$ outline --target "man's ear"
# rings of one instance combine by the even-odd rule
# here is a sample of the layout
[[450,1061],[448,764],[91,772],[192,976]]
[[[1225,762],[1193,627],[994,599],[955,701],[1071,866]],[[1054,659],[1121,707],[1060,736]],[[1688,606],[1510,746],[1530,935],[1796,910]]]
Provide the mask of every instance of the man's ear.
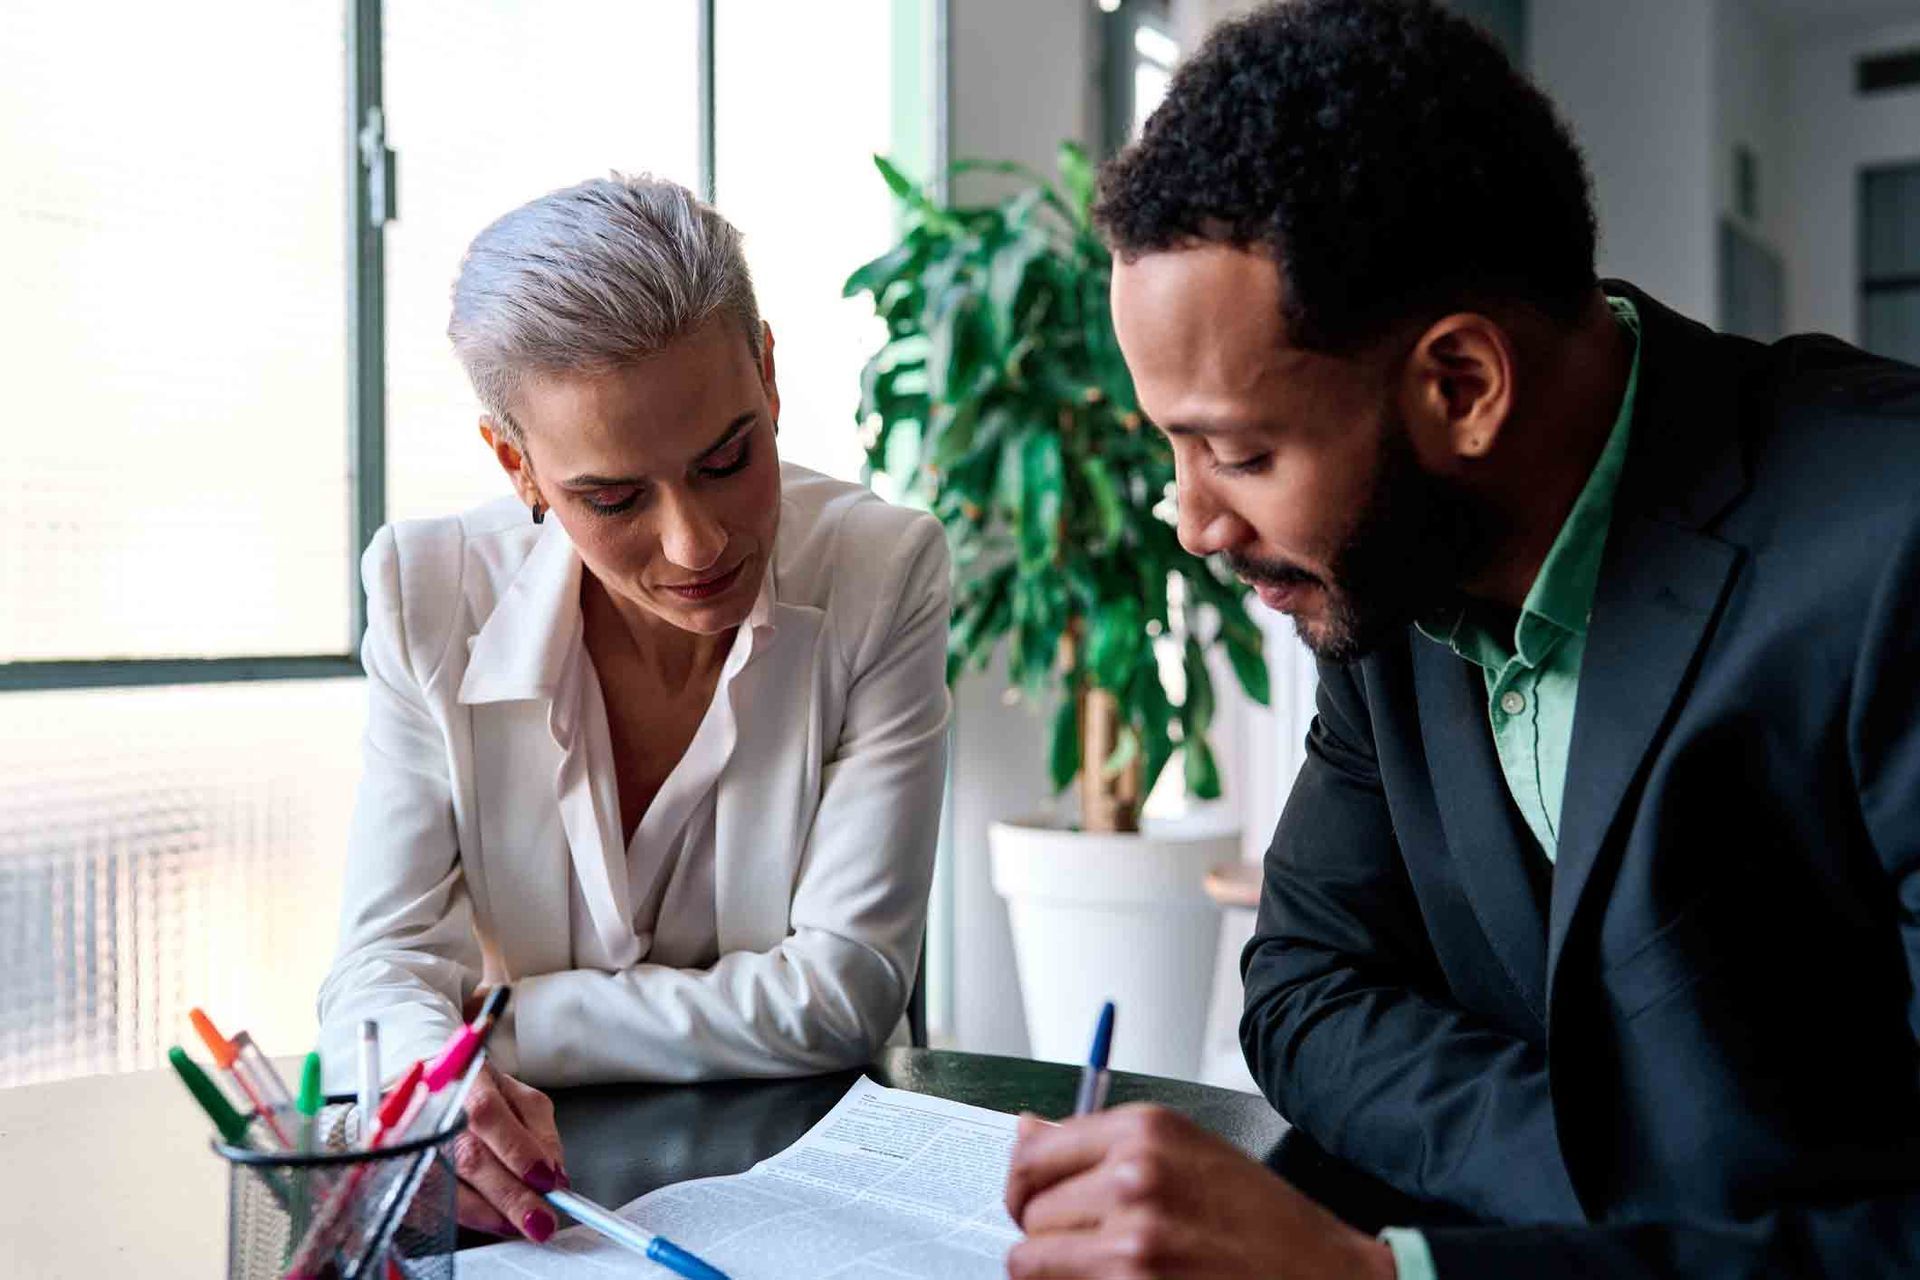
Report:
[[479,419],[479,431],[489,450],[508,477],[516,492],[529,507],[542,504],[540,493],[523,450],[496,421],[486,415]]
[[1411,433],[1425,462],[1438,468],[1452,468],[1486,459],[1497,446],[1514,402],[1516,361],[1514,344],[1504,329],[1492,319],[1476,313],[1455,313],[1435,322],[1415,341],[1404,367],[1404,393]]

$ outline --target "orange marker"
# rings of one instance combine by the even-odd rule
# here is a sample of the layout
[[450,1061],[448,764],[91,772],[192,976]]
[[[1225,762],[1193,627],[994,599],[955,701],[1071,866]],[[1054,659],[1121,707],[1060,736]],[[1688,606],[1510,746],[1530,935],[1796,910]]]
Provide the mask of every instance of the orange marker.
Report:
[[190,1021],[208,1049],[216,1065],[246,1098],[281,1149],[293,1149],[293,1144],[281,1123],[281,1114],[293,1107],[293,1100],[277,1073],[245,1031],[239,1032],[230,1040],[220,1034],[202,1009],[195,1007],[190,1012]]

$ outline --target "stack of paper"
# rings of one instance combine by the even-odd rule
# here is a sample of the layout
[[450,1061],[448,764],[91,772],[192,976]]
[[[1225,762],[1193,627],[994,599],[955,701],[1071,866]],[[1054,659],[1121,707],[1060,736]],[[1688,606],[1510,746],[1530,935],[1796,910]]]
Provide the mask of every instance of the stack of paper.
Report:
[[[622,1206],[621,1216],[678,1244],[737,1280],[901,1280],[999,1280],[1019,1231],[1004,1210],[1002,1198],[1017,1122],[1012,1116],[930,1096],[883,1087],[863,1078],[797,1143],[740,1175],[678,1183]],[[543,1247],[519,1241],[462,1253],[457,1266],[462,1277],[496,1280],[665,1275],[658,1267],[578,1226],[559,1233]]]

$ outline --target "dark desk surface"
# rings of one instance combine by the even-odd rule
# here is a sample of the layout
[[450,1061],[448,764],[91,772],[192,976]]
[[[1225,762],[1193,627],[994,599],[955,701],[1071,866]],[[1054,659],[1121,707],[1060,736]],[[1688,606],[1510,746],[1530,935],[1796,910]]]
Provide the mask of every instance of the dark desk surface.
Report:
[[[598,1086],[554,1091],[553,1096],[570,1178],[579,1192],[614,1208],[659,1187],[688,1179],[741,1172],[794,1142],[838,1101],[861,1072],[847,1071],[829,1075],[774,1081],[733,1081],[681,1086]],[[1010,1113],[1028,1110],[1051,1119],[1070,1114],[1080,1071],[1075,1066],[940,1050],[892,1049],[864,1071],[878,1083]],[[1183,1113],[1259,1160],[1273,1157],[1288,1126],[1256,1095],[1154,1077],[1115,1073],[1108,1105],[1139,1101],[1157,1102]]]

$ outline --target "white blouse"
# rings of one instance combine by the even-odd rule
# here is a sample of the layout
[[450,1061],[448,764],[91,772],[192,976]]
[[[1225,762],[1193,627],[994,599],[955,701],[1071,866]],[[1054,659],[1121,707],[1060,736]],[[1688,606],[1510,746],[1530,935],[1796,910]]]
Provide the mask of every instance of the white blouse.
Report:
[[368,597],[366,758],[346,857],[340,949],[320,992],[321,1044],[329,1088],[351,1088],[359,1019],[378,1018],[389,1075],[434,1052],[459,1023],[462,1002],[481,984],[513,983],[514,995],[489,1047],[500,1068],[536,1085],[800,1074],[862,1063],[897,1030],[915,977],[939,825],[949,704],[944,678],[949,560],[934,518],[887,505],[862,488],[785,465],[775,553],[750,617],[736,635],[707,715],[630,841],[624,839],[605,706],[582,635],[579,557],[556,521],[536,527],[510,498],[459,516],[383,528],[362,560]]
[[[570,877],[572,933],[575,963],[603,969],[623,968],[643,961],[680,968],[709,968],[719,956],[714,904],[715,790],[736,743],[739,709],[735,703],[735,678],[773,638],[773,578],[767,573],[748,618],[738,630],[725,659],[711,701],[683,755],[663,783],[626,847],[623,873],[609,888],[632,925],[632,943],[609,951],[596,929],[578,876]],[[559,696],[573,701],[579,713],[565,721],[573,730],[560,745],[564,754],[559,791],[560,806],[604,806],[607,812],[621,812],[604,695],[585,644],[578,608],[571,624],[576,633]]]

